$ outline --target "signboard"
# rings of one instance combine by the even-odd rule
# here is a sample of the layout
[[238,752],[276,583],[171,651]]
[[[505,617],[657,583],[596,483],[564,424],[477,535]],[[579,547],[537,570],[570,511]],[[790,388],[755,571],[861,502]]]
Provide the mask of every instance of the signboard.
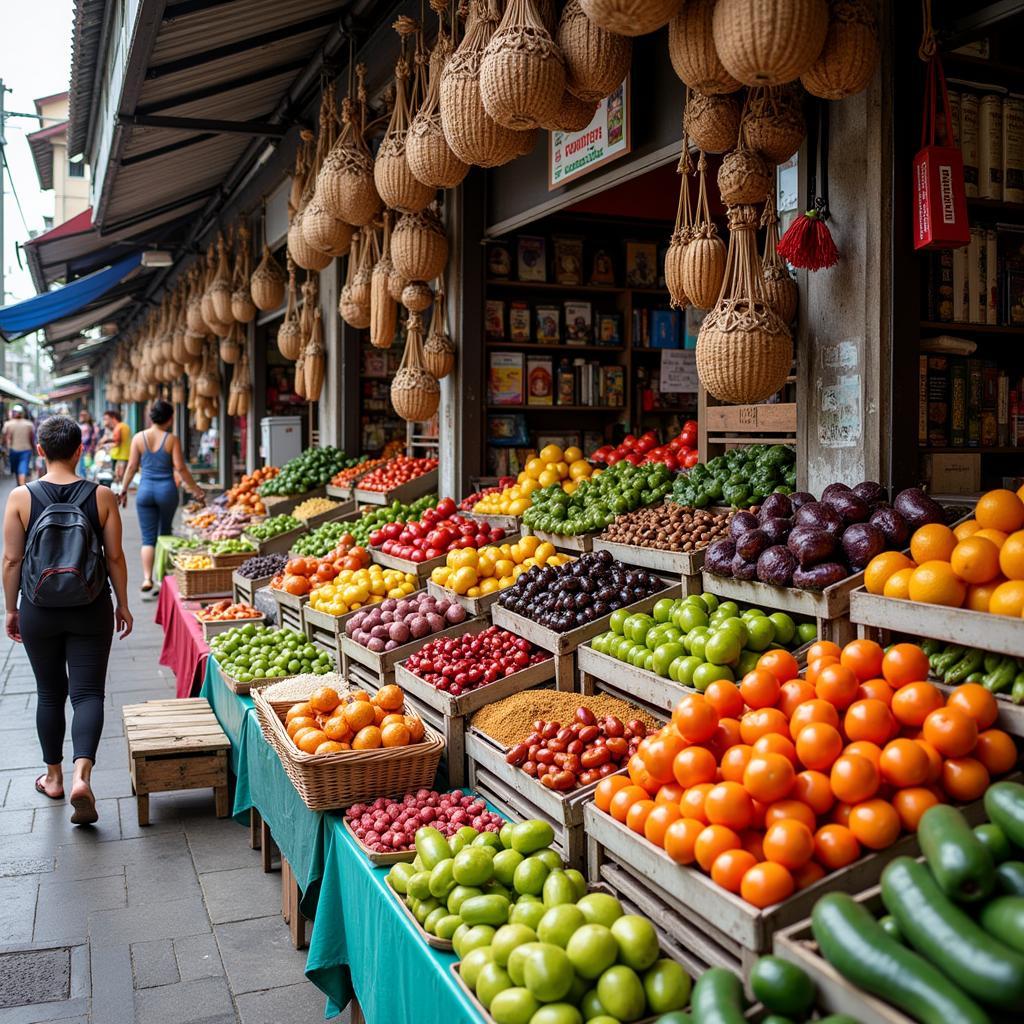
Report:
[[559,188],[630,152],[631,146],[630,137],[629,76],[617,89],[601,101],[593,118],[586,128],[579,132],[549,132],[549,191]]
[[696,353],[694,349],[678,349],[674,350],[663,350],[661,354],[660,381],[660,392],[665,393],[696,393],[698,389],[698,378],[696,366]]

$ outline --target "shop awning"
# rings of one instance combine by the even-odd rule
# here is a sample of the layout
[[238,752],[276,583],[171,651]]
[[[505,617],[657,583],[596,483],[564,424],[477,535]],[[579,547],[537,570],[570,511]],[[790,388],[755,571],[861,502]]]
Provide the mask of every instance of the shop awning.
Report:
[[49,391],[47,396],[50,403],[91,393],[93,389],[91,376],[89,380],[83,383],[70,386]]
[[0,337],[7,341],[11,341],[53,323],[70,317],[110,291],[126,279],[141,264],[141,254],[137,252],[119,260],[106,268],[72,282],[64,287],[0,309]]
[[45,404],[45,399],[41,396],[34,395],[19,386],[4,376],[0,376],[0,395],[28,404],[35,405],[41,405]]

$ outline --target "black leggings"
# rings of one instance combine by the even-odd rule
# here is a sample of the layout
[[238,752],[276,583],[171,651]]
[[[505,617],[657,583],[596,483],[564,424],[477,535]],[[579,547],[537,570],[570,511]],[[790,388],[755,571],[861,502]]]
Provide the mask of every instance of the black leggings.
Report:
[[71,608],[40,608],[23,599],[19,609],[20,632],[37,682],[37,730],[46,765],[61,764],[65,731],[65,705],[69,692],[73,710],[72,731],[75,759],[88,758],[95,761],[103,723],[106,673],[114,626],[113,608],[109,594],[104,594],[90,605]]

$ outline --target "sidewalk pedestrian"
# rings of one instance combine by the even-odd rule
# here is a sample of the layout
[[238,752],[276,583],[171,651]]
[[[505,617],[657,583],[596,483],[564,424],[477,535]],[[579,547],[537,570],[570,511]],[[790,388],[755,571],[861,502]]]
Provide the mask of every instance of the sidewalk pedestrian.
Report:
[[30,474],[35,440],[35,430],[31,421],[26,418],[24,408],[20,405],[15,405],[12,409],[10,418],[3,424],[3,436],[8,449],[11,472],[16,475],[18,486],[24,486]]
[[[38,685],[37,729],[47,771],[34,782],[37,791],[56,801],[65,798],[62,768],[66,699],[71,698],[74,774],[70,797],[74,824],[91,824],[98,818],[90,779],[102,730],[107,664],[115,625],[122,638],[129,636],[133,622],[127,599],[127,567],[122,548],[122,526],[116,498],[109,489],[78,478],[74,472],[81,453],[81,430],[69,416],[52,416],[40,427],[38,449],[47,464],[44,477],[11,492],[4,514],[3,583],[6,607],[6,632],[13,641],[24,643]],[[115,594],[116,608],[111,605],[110,585]]]
[[79,413],[79,424],[82,435],[82,452],[77,469],[77,476],[87,479],[89,470],[92,465],[93,457],[98,441],[98,431],[89,410],[83,409]]
[[109,447],[110,455],[114,465],[114,475],[115,483],[119,483],[123,480],[130,454],[130,446],[131,432],[127,424],[122,421],[118,410],[112,408],[105,411],[103,415],[104,425],[110,433],[109,439],[105,439],[103,443]]
[[178,438],[172,434],[173,408],[167,401],[159,399],[152,404],[149,414],[151,426],[135,435],[131,442],[129,462],[123,478],[119,502],[126,507],[130,484],[136,472],[141,468],[141,477],[136,499],[136,506],[142,538],[141,557],[143,576],[141,591],[145,594],[153,590],[152,579],[157,536],[170,534],[174,513],[178,505],[178,488],[175,477],[180,479],[197,500],[203,501],[206,497],[193,478],[183,457]]

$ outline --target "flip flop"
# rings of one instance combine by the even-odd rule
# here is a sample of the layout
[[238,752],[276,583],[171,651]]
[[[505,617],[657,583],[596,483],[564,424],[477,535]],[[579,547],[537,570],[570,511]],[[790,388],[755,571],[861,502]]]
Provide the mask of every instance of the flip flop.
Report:
[[85,793],[71,799],[71,804],[74,811],[70,819],[72,824],[82,825],[95,823],[98,819],[98,814],[95,804],[95,798],[90,789]]
[[144,583],[140,586],[140,591],[143,593],[147,593],[153,590],[153,582],[148,582]]
[[47,792],[44,787],[43,782],[46,776],[43,774],[36,779],[34,784],[36,791],[52,800],[64,800],[64,795],[63,788],[59,796],[53,796]]

